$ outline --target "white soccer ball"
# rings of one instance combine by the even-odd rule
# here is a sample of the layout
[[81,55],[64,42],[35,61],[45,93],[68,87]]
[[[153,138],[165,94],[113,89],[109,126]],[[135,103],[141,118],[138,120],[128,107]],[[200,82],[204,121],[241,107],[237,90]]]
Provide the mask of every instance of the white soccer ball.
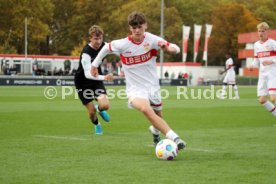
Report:
[[164,139],[160,141],[156,146],[155,152],[158,159],[167,160],[171,160],[175,159],[178,154],[178,149],[176,143],[169,139]]

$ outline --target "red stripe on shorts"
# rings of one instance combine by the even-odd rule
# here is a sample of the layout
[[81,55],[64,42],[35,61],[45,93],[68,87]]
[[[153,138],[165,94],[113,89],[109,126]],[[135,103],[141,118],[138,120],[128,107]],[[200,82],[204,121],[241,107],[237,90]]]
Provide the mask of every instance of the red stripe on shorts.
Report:
[[157,107],[162,106],[162,103],[158,104],[149,104],[152,106]]

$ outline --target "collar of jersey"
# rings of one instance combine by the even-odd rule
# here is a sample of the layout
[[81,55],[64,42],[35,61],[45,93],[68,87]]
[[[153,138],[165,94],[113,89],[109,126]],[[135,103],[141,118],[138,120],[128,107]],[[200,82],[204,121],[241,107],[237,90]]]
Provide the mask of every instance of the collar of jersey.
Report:
[[261,44],[265,43],[269,38],[268,37],[265,41],[261,41],[260,39],[260,42]]
[[144,35],[142,40],[139,42],[135,42],[132,38],[130,34],[128,37],[128,40],[137,45],[139,45],[144,41],[145,35]]

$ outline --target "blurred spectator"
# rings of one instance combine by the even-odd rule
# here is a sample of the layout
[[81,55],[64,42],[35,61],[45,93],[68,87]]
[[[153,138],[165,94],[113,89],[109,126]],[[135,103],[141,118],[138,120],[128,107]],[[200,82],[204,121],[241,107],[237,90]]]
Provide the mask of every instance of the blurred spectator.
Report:
[[169,74],[167,70],[164,74],[166,80],[167,79],[169,78]]
[[64,61],[64,70],[66,71],[70,71],[71,69],[71,61],[68,59]]
[[173,79],[175,78],[175,73],[173,71],[170,78]]
[[188,77],[188,81],[190,86],[192,84],[192,80],[193,76],[191,71],[190,70]]
[[58,75],[58,72],[56,67],[54,67],[54,69],[52,73],[54,76]]
[[77,69],[75,68],[71,71],[71,75],[74,76],[75,76],[75,75],[77,71]]
[[184,80],[185,79],[188,79],[188,73],[186,71],[183,75]]
[[183,74],[184,73],[180,72],[178,74],[178,79],[183,79]]

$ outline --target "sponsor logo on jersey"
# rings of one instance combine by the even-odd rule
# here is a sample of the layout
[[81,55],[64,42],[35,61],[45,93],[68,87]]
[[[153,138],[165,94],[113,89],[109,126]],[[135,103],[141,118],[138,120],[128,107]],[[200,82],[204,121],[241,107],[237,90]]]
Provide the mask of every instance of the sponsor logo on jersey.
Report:
[[157,55],[157,50],[153,49],[143,54],[139,55],[132,56],[128,57],[126,57],[121,54],[120,56],[122,63],[126,65],[130,65],[144,63],[150,60],[151,59],[153,58],[151,57],[156,57]]
[[268,57],[275,56],[276,56],[276,51],[266,51],[262,52],[258,52],[257,54],[258,58]]

